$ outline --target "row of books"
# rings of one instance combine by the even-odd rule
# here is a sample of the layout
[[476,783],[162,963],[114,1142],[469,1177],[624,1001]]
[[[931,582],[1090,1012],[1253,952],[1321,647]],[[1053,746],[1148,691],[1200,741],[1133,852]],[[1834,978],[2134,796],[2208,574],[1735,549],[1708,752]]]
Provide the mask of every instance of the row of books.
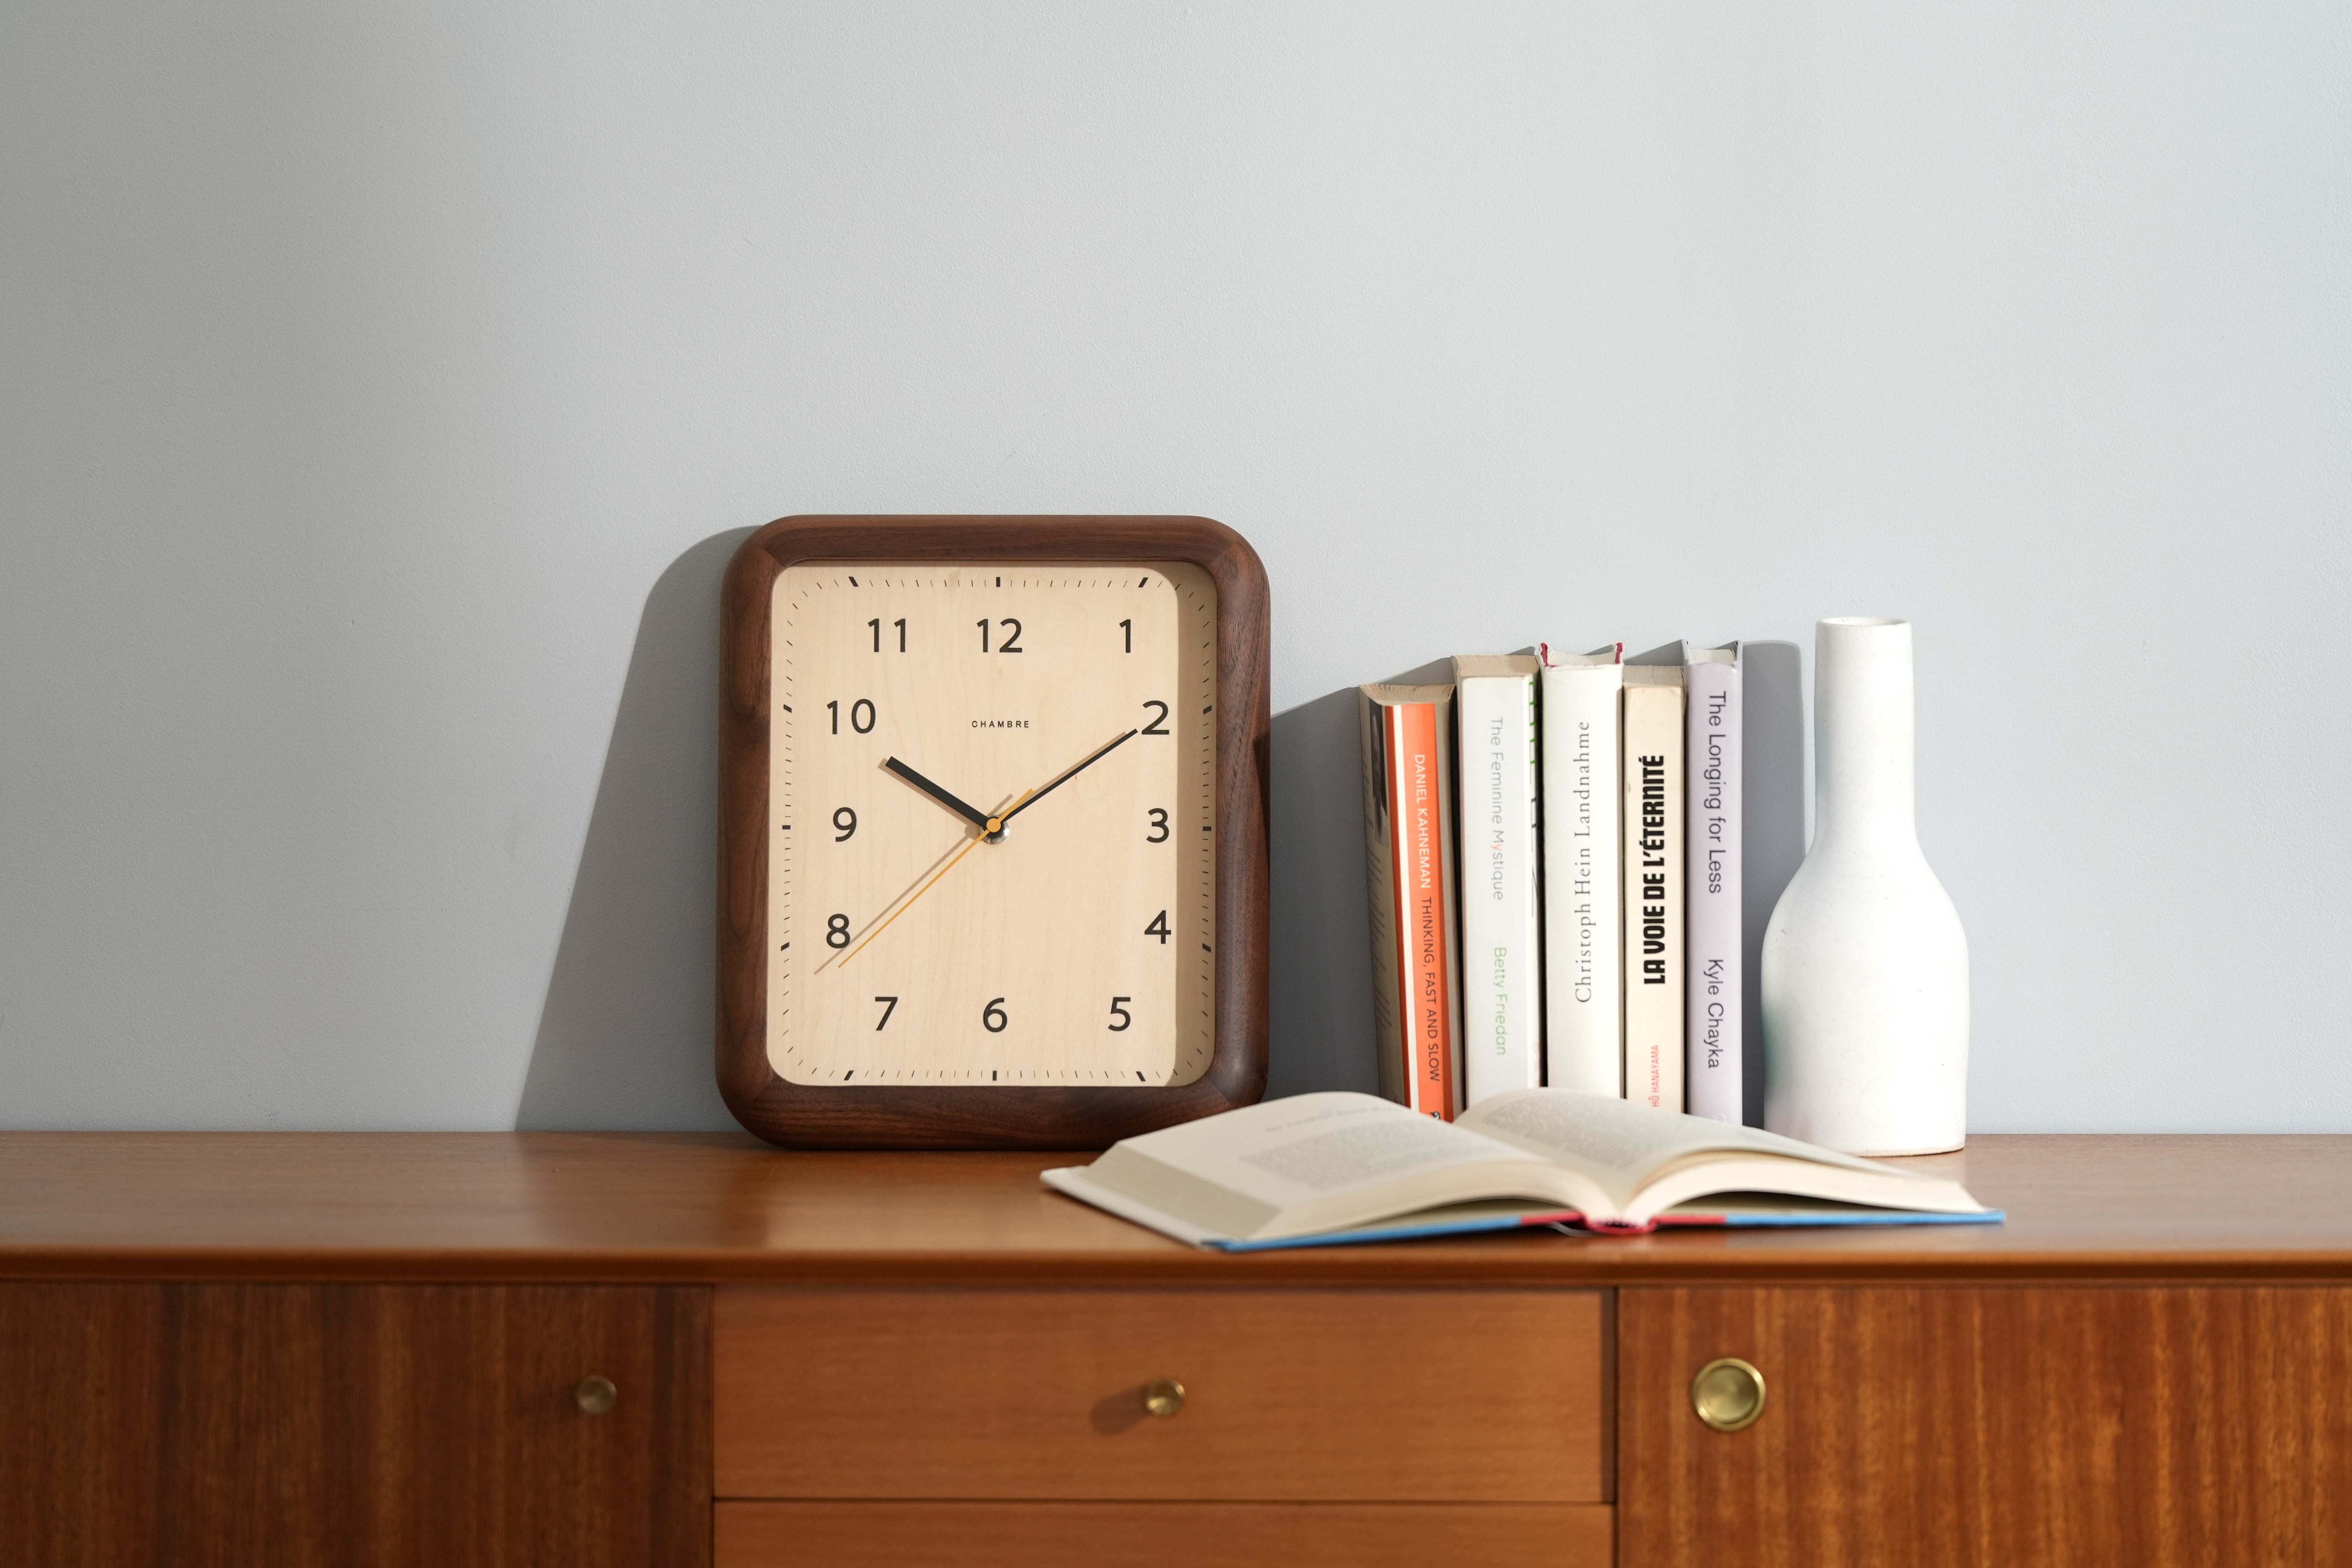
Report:
[[1742,1121],[1741,764],[1742,671],[1740,645],[1702,649],[1677,642],[1628,659],[1618,644],[1586,655],[1465,656],[1454,659],[1451,685],[1372,685],[1359,689],[1376,1005],[1384,1094],[1444,1121],[1493,1094],[1546,1086],[1597,1091],[1735,1124]]

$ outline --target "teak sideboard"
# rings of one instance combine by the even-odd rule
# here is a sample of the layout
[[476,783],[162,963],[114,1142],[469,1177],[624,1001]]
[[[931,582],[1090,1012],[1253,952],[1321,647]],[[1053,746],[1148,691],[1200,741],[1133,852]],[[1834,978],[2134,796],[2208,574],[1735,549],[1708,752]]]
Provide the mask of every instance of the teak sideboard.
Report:
[[[1510,1238],[1223,1257],[1193,1252],[1040,1189],[1045,1155],[784,1153],[722,1134],[0,1134],[0,1563],[581,1565],[1358,1564],[2294,1563],[2352,1562],[2352,1138],[1987,1137],[1931,1162],[2011,1215],[2003,1227]],[[1751,1363],[1766,1396],[1752,1426],[1717,1431],[1694,1413],[1693,1376],[1722,1356]]]

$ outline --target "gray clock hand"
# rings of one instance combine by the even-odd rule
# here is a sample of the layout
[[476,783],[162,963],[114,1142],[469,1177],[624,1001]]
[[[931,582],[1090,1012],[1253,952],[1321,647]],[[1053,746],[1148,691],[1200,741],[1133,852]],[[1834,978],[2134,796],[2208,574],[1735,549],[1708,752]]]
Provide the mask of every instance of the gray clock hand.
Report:
[[893,756],[886,759],[885,767],[982,829],[983,835],[999,830],[986,814],[971,805]]

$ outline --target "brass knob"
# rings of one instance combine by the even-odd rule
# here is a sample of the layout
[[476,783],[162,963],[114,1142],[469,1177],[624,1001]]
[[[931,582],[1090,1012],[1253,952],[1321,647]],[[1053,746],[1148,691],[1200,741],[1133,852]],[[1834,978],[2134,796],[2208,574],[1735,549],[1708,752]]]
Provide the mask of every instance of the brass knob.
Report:
[[1702,1367],[1691,1383],[1691,1399],[1694,1411],[1706,1425],[1720,1432],[1737,1432],[1752,1425],[1763,1412],[1767,1395],[1764,1376],[1754,1365],[1737,1358],[1719,1358]]
[[1185,1391],[1181,1384],[1174,1380],[1162,1378],[1152,1382],[1144,1388],[1143,1402],[1148,1413],[1156,1417],[1172,1417],[1184,1407]]
[[580,1409],[589,1415],[601,1415],[614,1409],[617,1401],[616,1384],[604,1376],[593,1374],[581,1380],[575,1390],[575,1399]]

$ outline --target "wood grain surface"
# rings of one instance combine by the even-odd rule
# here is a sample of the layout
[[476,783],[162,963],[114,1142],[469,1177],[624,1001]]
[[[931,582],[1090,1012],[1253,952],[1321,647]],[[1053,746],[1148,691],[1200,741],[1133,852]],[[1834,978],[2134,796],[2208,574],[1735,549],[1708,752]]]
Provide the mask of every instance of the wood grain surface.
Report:
[[[721,1095],[742,1125],[770,1141],[800,1148],[1057,1148],[1106,1145],[1118,1138],[1255,1101],[1265,1089],[1268,1052],[1266,749],[1270,731],[1269,596],[1262,563],[1240,534],[1208,519],[1183,517],[920,517],[809,516],[777,520],[740,546],[722,585],[717,1071]],[[774,1072],[767,1054],[766,964],[771,593],[777,573],[800,561],[896,559],[1189,562],[1207,570],[1217,590],[1216,809],[1216,1044],[1206,1077],[1183,1086],[1113,1088],[850,1087],[789,1083]]]
[[1427,1568],[1431,1564],[1461,1564],[1467,1568],[1606,1568],[1612,1562],[1612,1510],[1605,1506],[1292,1504],[725,1502],[717,1507],[715,1561],[719,1568]]
[[1087,1154],[782,1152],[741,1134],[50,1133],[0,1133],[0,1277],[99,1278],[923,1282],[1544,1284],[1911,1280],[2352,1280],[2352,1137],[1976,1137],[1966,1152],[1902,1163],[1955,1177],[2011,1216],[2001,1226],[1666,1235],[1603,1240],[1544,1235],[1223,1256],[1188,1248],[1040,1187],[1036,1172]]
[[[949,563],[803,563],[777,575],[772,618],[767,1046],[771,1065],[789,1082],[814,1087],[1180,1085],[1211,1068],[1214,1047],[1216,594],[1206,572],[1187,562],[1012,568],[999,561],[967,571]],[[906,764],[976,809],[1025,809],[997,840],[885,765]],[[892,627],[912,638],[908,654],[898,654]]]
[[[1850,1564],[1940,1565],[2318,1563],[2352,1562],[2352,1289],[2180,1287],[2169,1289],[1636,1289],[1621,1293],[1621,1552],[1625,1567]],[[1688,1384],[1706,1362],[1727,1354],[1751,1362],[1767,1380],[1767,1409],[1746,1431],[1717,1433],[1692,1414]]]
[[[17,1283],[0,1285],[0,1562],[14,1565],[324,1565],[692,1564],[707,1561],[709,1521],[707,1329],[709,1292],[698,1289]],[[620,1392],[614,1408],[593,1417],[580,1409],[574,1389],[591,1373],[610,1377]]]
[[[1579,1502],[1605,1501],[1603,1310],[1596,1291],[1044,1290],[817,1289],[719,1291],[714,1310],[715,1473],[720,1497]],[[1143,1407],[1144,1385],[1164,1377],[1182,1384],[1182,1410],[1157,1418]]]

